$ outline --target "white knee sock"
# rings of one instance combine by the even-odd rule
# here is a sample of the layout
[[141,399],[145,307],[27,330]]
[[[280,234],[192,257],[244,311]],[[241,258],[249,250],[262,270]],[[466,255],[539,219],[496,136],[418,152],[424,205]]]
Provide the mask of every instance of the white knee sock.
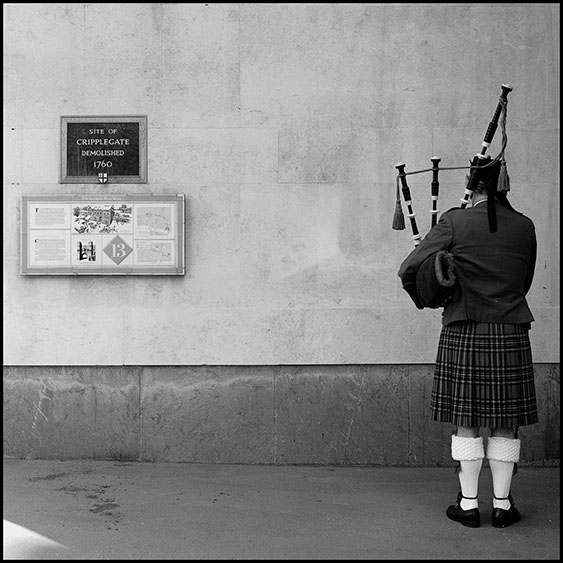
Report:
[[452,434],[452,458],[460,462],[459,480],[463,497],[471,497],[469,498],[462,498],[460,505],[463,510],[478,508],[478,480],[484,457],[483,438],[480,436],[476,438],[461,437]]
[[487,447],[487,457],[492,474],[494,499],[493,500],[493,508],[500,508],[506,510],[510,509],[510,503],[507,497],[509,496],[513,472],[515,463],[519,461],[520,449],[521,443],[519,439],[513,439],[501,437],[489,437]]

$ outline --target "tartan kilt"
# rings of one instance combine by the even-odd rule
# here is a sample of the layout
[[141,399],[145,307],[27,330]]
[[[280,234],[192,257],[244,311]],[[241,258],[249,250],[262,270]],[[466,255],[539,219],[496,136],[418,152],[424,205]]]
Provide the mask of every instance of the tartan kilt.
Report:
[[468,426],[494,428],[511,428],[538,423],[538,416],[531,348],[529,337],[529,324],[505,324],[462,321],[442,327],[437,352],[431,398],[431,412],[433,421],[448,422],[458,426]]

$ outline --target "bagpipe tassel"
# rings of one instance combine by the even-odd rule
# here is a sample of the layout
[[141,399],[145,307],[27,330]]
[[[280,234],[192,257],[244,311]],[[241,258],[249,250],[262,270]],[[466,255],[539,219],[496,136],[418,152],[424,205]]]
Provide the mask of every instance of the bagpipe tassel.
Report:
[[395,212],[393,217],[392,230],[405,230],[405,223],[404,214],[402,210],[400,195],[399,183],[397,177],[397,186],[396,203]]
[[497,187],[497,191],[503,193],[510,191],[510,182],[508,172],[507,174],[506,162],[503,158],[501,164]]

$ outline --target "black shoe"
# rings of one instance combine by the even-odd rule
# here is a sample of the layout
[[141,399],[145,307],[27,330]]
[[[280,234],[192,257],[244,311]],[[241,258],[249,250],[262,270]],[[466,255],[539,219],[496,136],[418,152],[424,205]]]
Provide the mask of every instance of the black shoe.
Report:
[[448,507],[446,511],[447,517],[452,520],[456,521],[467,527],[476,528],[480,527],[480,513],[478,508],[463,510],[460,505],[463,496],[460,490],[458,494],[457,499],[455,504]]
[[[492,515],[492,526],[498,528],[504,528],[513,524],[520,520],[520,515],[519,511],[515,508],[513,499],[510,493],[507,498],[510,503],[509,509],[493,508]],[[499,500],[505,500],[503,499],[496,499]]]

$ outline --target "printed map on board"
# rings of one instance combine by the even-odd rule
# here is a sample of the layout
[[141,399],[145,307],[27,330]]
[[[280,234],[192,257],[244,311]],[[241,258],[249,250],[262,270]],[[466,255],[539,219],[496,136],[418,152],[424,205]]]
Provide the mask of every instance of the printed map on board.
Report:
[[136,215],[135,230],[137,236],[143,236],[152,237],[157,236],[168,237],[172,236],[173,230],[172,218],[173,216],[173,210],[172,206],[149,206],[139,205],[136,209]]

